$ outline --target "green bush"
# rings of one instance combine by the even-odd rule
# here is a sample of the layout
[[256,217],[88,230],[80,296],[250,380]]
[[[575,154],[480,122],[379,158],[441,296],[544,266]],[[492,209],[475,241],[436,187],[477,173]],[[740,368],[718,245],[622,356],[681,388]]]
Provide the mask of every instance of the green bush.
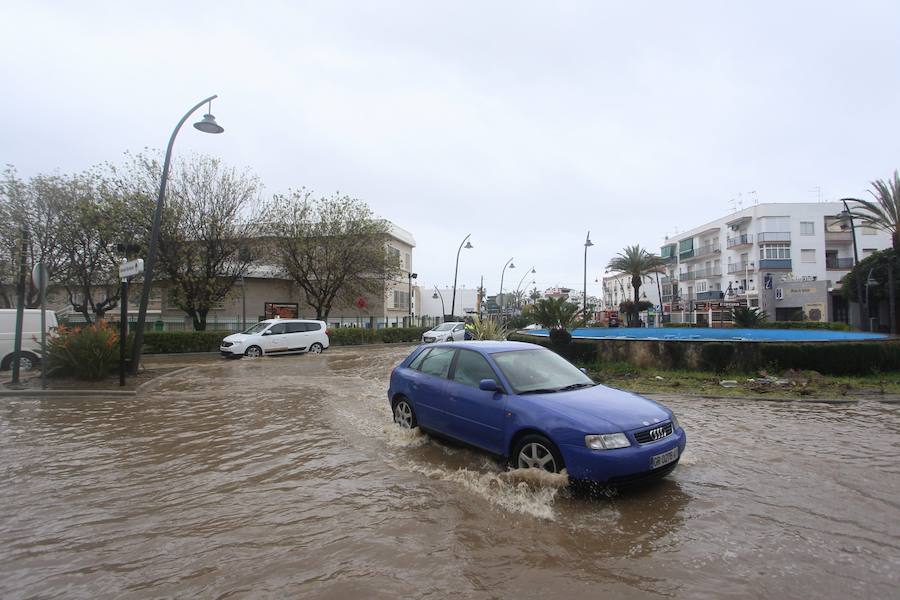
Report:
[[364,328],[353,327],[351,328],[332,328],[329,337],[330,344],[335,345],[355,345],[375,343],[379,341],[379,330],[368,329]]
[[804,321],[775,321],[761,323],[756,327],[768,329],[813,329],[843,331],[851,330],[848,324],[840,322],[826,322]]
[[224,331],[186,331],[182,332],[145,332],[143,352],[147,354],[160,354],[202,352],[218,352],[222,339],[230,334]]
[[56,335],[52,335],[48,338],[47,355],[47,373],[52,376],[67,375],[86,380],[100,380],[105,378],[118,363],[119,337],[116,332],[102,321],[96,324],[71,328],[59,324]]
[[430,328],[418,327],[407,327],[405,328],[386,328],[378,330],[381,335],[381,341],[385,343],[414,342],[420,341],[422,336]]

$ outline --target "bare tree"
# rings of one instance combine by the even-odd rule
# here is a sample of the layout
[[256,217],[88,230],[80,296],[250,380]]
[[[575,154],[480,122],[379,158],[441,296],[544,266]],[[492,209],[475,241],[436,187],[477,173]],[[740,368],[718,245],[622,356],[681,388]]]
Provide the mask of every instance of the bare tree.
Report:
[[[195,330],[206,330],[208,312],[222,302],[234,288],[238,279],[245,273],[254,258],[251,249],[256,221],[252,213],[261,186],[256,176],[224,166],[218,158],[196,155],[179,163],[170,177],[159,241],[159,267],[168,282],[169,301],[190,316]],[[158,172],[159,166],[154,160],[149,165]]]
[[66,290],[69,302],[75,311],[82,314],[87,322],[102,319],[106,313],[116,308],[121,298],[118,277],[118,266],[120,259],[116,246],[122,241],[125,218],[125,203],[123,198],[103,177],[97,170],[63,178],[61,185],[59,199],[60,222],[56,233],[56,239],[62,258],[59,273],[59,279]]
[[274,262],[305,292],[305,302],[316,311],[316,318],[322,320],[327,318],[337,298],[365,295],[384,296],[385,281],[396,278],[400,274],[399,257],[391,255],[387,249],[389,225],[385,220],[375,218],[368,206],[361,200],[336,194],[329,198],[314,199],[310,191],[302,189],[283,195],[275,195],[266,208],[265,220]]
[[[58,175],[38,175],[26,180],[20,179],[12,166],[7,166],[0,180],[0,306],[11,308],[20,251],[22,227],[27,227],[29,233],[26,262],[29,268],[37,262],[43,263],[47,269],[52,282],[58,282],[65,257],[58,241],[59,229],[67,217],[63,212],[62,206],[67,184],[66,178]],[[26,307],[33,308],[39,304],[39,294],[29,278],[26,293]]]

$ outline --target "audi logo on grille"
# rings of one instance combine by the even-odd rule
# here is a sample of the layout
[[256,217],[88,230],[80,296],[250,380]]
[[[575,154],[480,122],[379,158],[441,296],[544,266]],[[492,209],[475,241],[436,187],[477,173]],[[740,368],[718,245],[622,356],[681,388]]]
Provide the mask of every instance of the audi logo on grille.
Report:
[[661,427],[655,428],[649,431],[650,438],[655,441],[660,439],[666,436],[665,426]]

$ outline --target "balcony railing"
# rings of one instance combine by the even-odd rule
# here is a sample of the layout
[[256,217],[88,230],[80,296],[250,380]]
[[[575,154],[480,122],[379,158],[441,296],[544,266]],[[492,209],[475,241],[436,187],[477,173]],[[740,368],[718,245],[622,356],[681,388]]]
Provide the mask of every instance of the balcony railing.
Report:
[[760,270],[770,269],[773,270],[791,270],[792,264],[791,259],[760,259],[759,264]]
[[833,270],[848,270],[852,269],[853,265],[853,258],[826,257],[826,269]]
[[852,233],[849,231],[830,231],[826,229],[825,234],[825,241],[835,243],[852,243],[853,239]]
[[686,272],[678,275],[678,281],[691,281],[700,279],[704,279],[712,277],[720,277],[722,273],[720,268],[713,268],[709,269],[704,269]]
[[743,262],[732,263],[728,264],[727,269],[727,274],[741,273],[746,271],[750,271],[755,269],[755,263],[750,261],[741,261]]
[[790,232],[762,232],[757,234],[757,242],[760,243],[783,242],[791,242],[791,236]]
[[753,241],[753,234],[743,234],[731,238],[727,238],[727,242],[726,245],[728,249],[732,248],[745,245],[752,245]]
[[701,258],[715,254],[718,254],[722,251],[718,245],[709,244],[707,245],[694,248],[690,254],[682,254],[681,257],[682,260]]

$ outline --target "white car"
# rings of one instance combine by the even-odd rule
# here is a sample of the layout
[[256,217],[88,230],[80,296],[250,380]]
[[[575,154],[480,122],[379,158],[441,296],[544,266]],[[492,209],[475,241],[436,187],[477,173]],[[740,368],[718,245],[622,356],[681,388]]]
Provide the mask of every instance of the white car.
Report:
[[243,332],[230,335],[224,338],[220,346],[220,352],[227,357],[258,357],[263,355],[308,352],[318,354],[329,347],[328,329],[325,322],[313,320],[283,319],[276,318],[262,321]]
[[460,322],[445,322],[424,333],[422,337],[422,343],[462,341],[465,339],[465,324]]
[[[21,371],[30,371],[39,364],[41,332],[39,309],[23,309],[21,348],[19,367]],[[0,370],[7,370],[11,368],[14,357],[14,347],[16,316],[16,309],[0,309]],[[47,310],[45,316],[45,325],[48,333],[57,328],[58,324],[55,312]]]

